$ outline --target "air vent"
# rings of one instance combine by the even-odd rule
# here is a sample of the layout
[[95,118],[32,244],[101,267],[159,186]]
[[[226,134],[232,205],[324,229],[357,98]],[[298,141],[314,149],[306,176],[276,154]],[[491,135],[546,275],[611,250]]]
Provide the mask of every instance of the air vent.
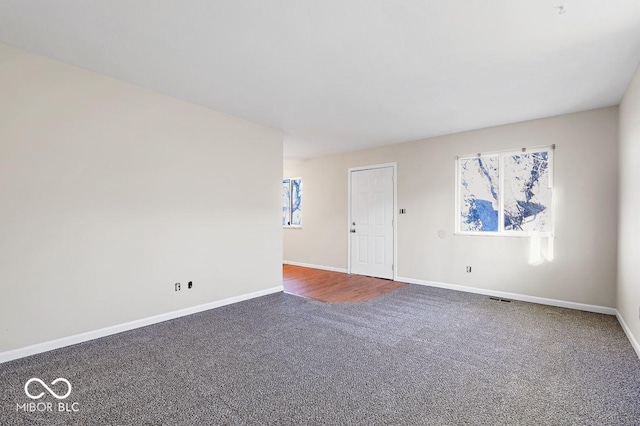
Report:
[[510,303],[511,301],[512,300],[496,297],[489,297],[490,300],[505,302]]

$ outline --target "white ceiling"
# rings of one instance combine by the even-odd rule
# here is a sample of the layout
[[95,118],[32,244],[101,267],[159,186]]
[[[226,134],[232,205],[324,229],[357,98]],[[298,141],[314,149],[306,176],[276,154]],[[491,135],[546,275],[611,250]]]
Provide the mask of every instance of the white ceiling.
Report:
[[55,0],[0,0],[0,41],[94,71],[280,129],[285,131],[285,157],[305,158],[618,104],[640,59],[640,0],[258,0]]

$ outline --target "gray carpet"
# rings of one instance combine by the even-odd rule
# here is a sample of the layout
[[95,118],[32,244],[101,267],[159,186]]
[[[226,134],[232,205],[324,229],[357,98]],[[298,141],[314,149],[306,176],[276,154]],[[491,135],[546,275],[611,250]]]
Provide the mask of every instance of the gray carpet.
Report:
[[[172,424],[206,425],[321,424],[366,425],[376,424],[481,425],[640,425],[640,362],[614,317],[520,302],[500,302],[478,295],[410,285],[371,302],[348,304],[326,304],[279,293],[0,365],[2,384],[0,425],[45,424],[111,424],[116,425]],[[30,401],[24,393],[25,381],[36,376],[48,383],[61,376],[73,383],[72,394],[64,401],[80,410],[74,413],[16,411],[16,404]],[[58,403],[49,393],[37,401]],[[36,383],[31,385],[33,395],[45,390]],[[65,386],[60,383],[51,389],[64,394]]]

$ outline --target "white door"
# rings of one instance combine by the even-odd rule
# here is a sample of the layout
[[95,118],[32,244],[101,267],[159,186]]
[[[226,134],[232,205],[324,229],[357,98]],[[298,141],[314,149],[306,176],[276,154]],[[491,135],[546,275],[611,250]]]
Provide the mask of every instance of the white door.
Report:
[[389,279],[393,279],[394,237],[394,167],[384,167],[365,170],[350,171],[351,187],[350,201],[351,205],[350,230],[351,248],[350,257],[351,273]]

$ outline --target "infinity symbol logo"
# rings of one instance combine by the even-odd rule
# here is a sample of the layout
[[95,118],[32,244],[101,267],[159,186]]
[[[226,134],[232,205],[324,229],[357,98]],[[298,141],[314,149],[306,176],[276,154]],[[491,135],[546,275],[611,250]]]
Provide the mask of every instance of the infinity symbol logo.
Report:
[[38,378],[30,378],[25,384],[24,389],[27,396],[32,399],[38,399],[44,396],[44,391],[37,395],[32,395],[29,391],[28,386],[33,382],[37,382],[41,384],[51,395],[58,399],[64,399],[68,397],[71,393],[72,388],[71,384],[67,379],[63,378],[58,378],[54,380],[51,384],[52,385],[62,382],[66,384],[69,390],[65,394],[61,396],[57,394],[40,379]]

